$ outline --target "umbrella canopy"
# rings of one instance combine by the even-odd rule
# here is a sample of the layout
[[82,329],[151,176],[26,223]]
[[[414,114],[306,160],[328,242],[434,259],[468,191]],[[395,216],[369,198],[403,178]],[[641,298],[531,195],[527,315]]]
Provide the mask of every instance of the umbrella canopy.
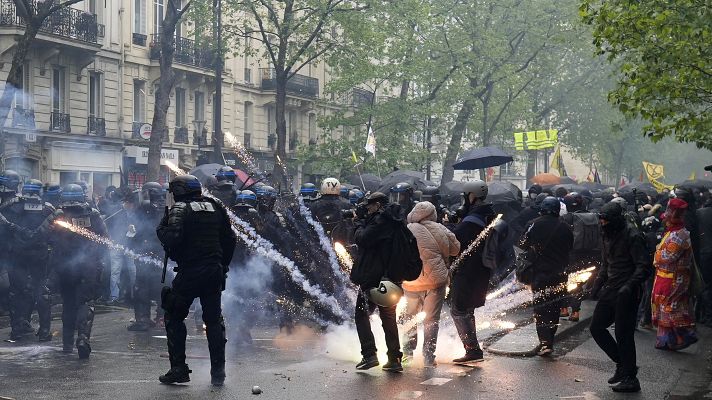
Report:
[[568,184],[563,184],[555,185],[551,188],[553,192],[554,191],[561,187],[565,189],[569,192],[579,192],[585,189],[585,187],[581,185],[575,184],[570,184],[566,183]]
[[566,176],[562,176],[561,178],[560,176],[560,183],[563,184],[577,184],[577,181],[574,179],[570,177]]
[[458,196],[463,192],[464,182],[458,181],[450,181],[441,186],[440,187],[440,194],[444,196]]
[[638,191],[640,191],[652,196],[656,196],[658,193],[656,189],[652,184],[645,182],[634,182],[622,186],[617,189],[617,192],[622,194],[632,192],[634,188]]
[[429,181],[425,180],[425,174],[417,171],[403,170],[397,170],[385,176],[382,181],[378,189],[379,192],[386,193],[390,192],[390,188],[401,182],[409,183],[416,190],[421,190],[427,186],[436,186],[435,184]]
[[556,185],[562,183],[560,177],[551,173],[542,173],[532,177],[529,181],[533,184],[538,184],[543,186],[546,185]]
[[[209,164],[203,164],[196,167],[189,172],[192,175],[196,176],[200,180],[201,184],[205,185],[209,177],[216,175],[219,169],[223,167],[223,165],[215,163],[211,163]],[[236,174],[236,180],[235,184],[239,187],[243,186],[248,187],[257,182],[250,177],[247,173],[239,169],[233,169]]]
[[712,180],[698,179],[694,179],[696,180],[687,180],[676,186],[683,187],[691,187],[701,189],[712,189]]
[[584,182],[580,184],[582,185],[581,186],[591,191],[600,190],[602,190],[608,187],[608,186],[595,182]]
[[505,153],[500,149],[496,147],[483,147],[469,150],[459,157],[453,165],[453,169],[458,170],[469,170],[482,169],[501,165],[513,161],[513,157]]
[[514,185],[508,182],[492,182],[488,184],[488,190],[487,201],[493,204],[498,204],[512,202],[520,202],[520,190]]
[[[380,186],[381,186],[382,180],[381,178],[373,174],[369,173],[365,173],[360,176],[357,174],[350,175],[344,179],[357,187],[366,186],[362,189],[365,191],[377,191]],[[363,185],[361,180],[361,179],[363,179]]]

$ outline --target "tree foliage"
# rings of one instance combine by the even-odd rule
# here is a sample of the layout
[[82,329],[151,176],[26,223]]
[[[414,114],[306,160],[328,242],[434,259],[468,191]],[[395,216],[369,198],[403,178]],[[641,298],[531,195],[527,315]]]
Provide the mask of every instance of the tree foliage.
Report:
[[700,147],[712,148],[712,137],[708,134],[712,126],[712,38],[712,4],[707,0],[648,1],[608,0],[601,2],[594,0],[582,0],[580,10],[583,20],[593,26],[593,39],[599,53],[606,56],[615,66],[619,74],[617,84],[609,94],[609,99],[619,110],[628,115],[641,118],[647,122],[641,130],[655,142],[669,135],[679,141],[696,143]]

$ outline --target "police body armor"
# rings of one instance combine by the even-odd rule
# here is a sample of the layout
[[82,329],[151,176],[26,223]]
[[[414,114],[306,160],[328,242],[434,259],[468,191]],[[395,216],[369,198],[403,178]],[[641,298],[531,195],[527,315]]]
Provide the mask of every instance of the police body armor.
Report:
[[200,267],[220,264],[222,253],[219,240],[219,235],[223,217],[215,200],[208,198],[201,198],[187,202],[179,202],[174,205],[168,220],[168,226],[182,226],[183,237],[178,241],[182,244],[168,249],[169,258],[177,262],[180,271],[188,272],[195,267]]

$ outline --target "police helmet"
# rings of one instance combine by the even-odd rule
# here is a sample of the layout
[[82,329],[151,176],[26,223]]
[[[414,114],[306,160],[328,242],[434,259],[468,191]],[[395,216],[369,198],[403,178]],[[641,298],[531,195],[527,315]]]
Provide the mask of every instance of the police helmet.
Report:
[[53,204],[58,204],[60,196],[62,192],[62,188],[59,184],[51,183],[46,183],[43,194],[45,201],[49,202]]
[[202,194],[202,187],[198,178],[192,175],[182,175],[176,177],[170,182],[168,191],[172,193],[174,197],[177,201],[197,195]]
[[407,202],[412,199],[414,190],[411,184],[405,182],[401,182],[390,188],[389,193],[389,197],[391,202],[401,204]]
[[63,207],[81,206],[86,204],[86,196],[81,186],[77,184],[67,184],[62,190],[60,197],[60,206]]
[[340,195],[341,185],[338,179],[330,177],[323,180],[321,186],[321,195]]
[[384,194],[380,192],[372,192],[367,198],[367,204],[370,204],[378,202],[384,205],[388,203],[388,197]]
[[43,186],[42,182],[36,179],[31,179],[24,183],[22,187],[22,198],[27,199],[32,199],[41,200],[42,196],[42,192]]
[[342,186],[340,190],[340,196],[346,199],[349,199],[350,189],[344,186]]
[[12,170],[4,170],[0,175],[0,192],[7,193],[16,193],[20,182],[20,176],[16,171]]
[[359,203],[364,196],[364,193],[359,189],[356,188],[349,191],[349,200],[351,204],[355,205]]
[[314,200],[318,198],[319,194],[319,193],[316,188],[316,186],[312,183],[305,183],[301,185],[300,192],[300,196],[308,200]]
[[561,204],[558,198],[551,196],[547,196],[542,202],[539,208],[539,213],[542,215],[550,215],[559,216],[561,208]]
[[225,182],[229,181],[229,182],[234,184],[236,180],[236,174],[234,170],[230,167],[228,166],[222,166],[217,172],[215,176],[218,182]]
[[272,208],[275,202],[277,197],[277,193],[276,189],[271,186],[263,184],[255,188],[255,194],[257,198],[258,203],[270,209]]
[[236,202],[235,207],[245,207],[256,208],[257,204],[257,197],[255,193],[250,190],[243,190],[237,192],[236,198]]
[[488,193],[488,186],[484,181],[480,180],[469,181],[464,183],[463,188],[463,194],[466,196],[470,194],[470,193],[474,194],[477,199],[483,200],[487,197]]
[[144,200],[149,200],[152,204],[161,203],[165,198],[165,194],[163,188],[161,184],[157,182],[148,182],[144,183],[141,189],[142,195]]
[[397,305],[404,293],[403,289],[397,284],[385,278],[379,283],[378,287],[372,288],[368,291],[368,296],[371,302],[383,307],[391,307]]

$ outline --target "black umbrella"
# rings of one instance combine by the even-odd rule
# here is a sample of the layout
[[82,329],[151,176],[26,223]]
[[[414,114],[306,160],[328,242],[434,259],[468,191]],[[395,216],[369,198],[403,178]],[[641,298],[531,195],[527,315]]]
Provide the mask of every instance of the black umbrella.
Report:
[[621,194],[632,192],[634,188],[638,191],[643,192],[649,195],[653,196],[657,196],[658,193],[656,188],[652,184],[645,182],[634,182],[622,186],[617,189],[617,192]]
[[676,186],[683,187],[689,187],[701,189],[712,189],[712,180],[698,179],[694,179],[696,180],[687,180]]
[[453,165],[453,169],[458,170],[469,170],[482,169],[501,165],[513,161],[512,157],[496,147],[484,147],[469,150],[459,157]]
[[600,190],[602,190],[608,187],[610,187],[597,182],[584,182],[580,184],[582,185],[581,186],[591,191]]
[[487,202],[494,204],[498,204],[512,202],[519,202],[520,200],[518,196],[519,189],[514,185],[508,182],[492,182],[488,184],[488,189]]
[[425,180],[425,174],[417,171],[403,170],[397,170],[385,176],[382,181],[378,191],[384,193],[388,193],[391,187],[403,182],[408,183],[413,186],[414,190],[419,190],[427,186],[434,186],[435,184],[429,181]]
[[361,188],[362,186],[366,186],[362,188],[365,191],[377,191],[381,185],[382,179],[375,175],[370,173],[365,173],[360,176],[356,174],[351,175],[345,178],[345,180],[354,185]]
[[566,189],[569,193],[572,192],[579,192],[585,189],[585,187],[581,185],[575,184],[558,184],[560,185],[555,185],[551,187],[551,190],[555,192],[558,188],[562,188]]
[[577,181],[567,176],[562,176],[560,179],[560,184],[577,184]]

